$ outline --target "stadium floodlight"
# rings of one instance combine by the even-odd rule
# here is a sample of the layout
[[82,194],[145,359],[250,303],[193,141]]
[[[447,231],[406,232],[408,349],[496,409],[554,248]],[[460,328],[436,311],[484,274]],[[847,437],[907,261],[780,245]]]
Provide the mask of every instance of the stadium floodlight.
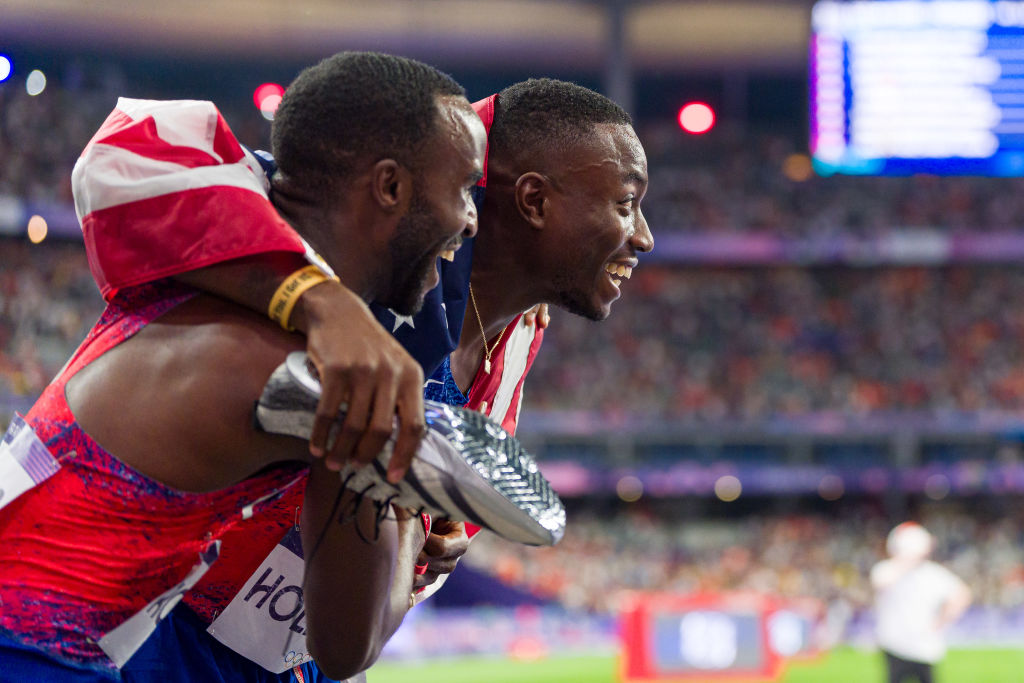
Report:
[[680,127],[685,131],[692,134],[702,134],[708,132],[714,126],[716,118],[714,110],[706,103],[694,101],[686,104],[679,110],[677,119]]
[[253,99],[255,105],[265,119],[272,120],[283,97],[284,91],[284,87],[276,83],[268,82],[260,85],[254,90]]

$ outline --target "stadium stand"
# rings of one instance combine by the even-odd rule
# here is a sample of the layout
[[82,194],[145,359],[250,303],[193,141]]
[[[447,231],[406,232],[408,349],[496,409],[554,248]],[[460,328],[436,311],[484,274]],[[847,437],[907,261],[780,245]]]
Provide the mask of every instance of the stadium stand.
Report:
[[[1024,492],[1021,456],[1024,398],[1024,312],[1014,296],[1024,288],[1024,268],[1012,262],[1019,243],[998,241],[1024,217],[1024,179],[818,177],[810,174],[799,142],[780,135],[724,135],[717,139],[680,138],[673,130],[641,125],[651,158],[651,190],[643,207],[656,236],[668,249],[639,267],[608,321],[600,325],[556,312],[526,391],[522,432],[527,443],[560,469],[550,477],[577,506],[561,546],[525,553],[492,539],[477,541],[465,562],[545,601],[602,614],[616,606],[621,590],[711,591],[745,589],[820,600],[853,620],[871,604],[866,570],[881,557],[884,536],[914,495],[922,521],[939,538],[939,558],[970,583],[981,609],[1013,610],[1024,605],[1024,521],[1010,496]],[[37,245],[24,238],[26,216],[51,210],[66,218],[70,209],[70,171],[79,153],[125,83],[121,75],[96,69],[52,79],[43,97],[31,97],[19,88],[0,86],[0,427],[31,404],[103,309],[72,222]],[[908,229],[962,244],[976,238],[986,249],[936,256],[918,244],[907,263],[894,252],[861,254],[844,242],[904,234]],[[768,256],[709,251],[695,258],[671,238],[686,235],[764,237],[775,250]],[[746,492],[763,496],[738,513],[713,498],[722,465],[734,465]],[[268,126],[251,107],[231,102],[225,112],[245,144],[265,146]],[[645,468],[660,474],[641,478],[646,494],[637,505],[608,503],[624,475]],[[701,483],[657,486],[662,470],[685,463],[704,468]],[[782,493],[803,497],[799,512],[778,511]],[[832,492],[822,482],[837,475],[842,486]],[[777,467],[771,481],[756,467]],[[915,480],[898,477],[916,466]]]

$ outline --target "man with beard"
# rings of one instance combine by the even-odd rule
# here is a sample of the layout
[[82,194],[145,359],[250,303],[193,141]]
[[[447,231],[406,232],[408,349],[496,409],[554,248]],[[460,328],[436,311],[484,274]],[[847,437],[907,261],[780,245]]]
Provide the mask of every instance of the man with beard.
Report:
[[[0,680],[118,680],[118,671],[179,601],[226,564],[253,568],[281,538],[267,518],[281,515],[280,501],[303,490],[299,538],[306,559],[301,585],[279,589],[267,608],[278,613],[302,606],[308,648],[326,674],[343,678],[369,667],[405,615],[414,590],[426,583],[413,570],[426,538],[419,518],[397,507],[383,520],[372,503],[344,488],[336,472],[298,440],[256,430],[251,413],[269,375],[303,339],[286,331],[297,291],[330,278],[313,267],[288,279],[272,300],[279,325],[228,302],[165,279],[118,292],[85,341],[26,417],[16,419],[0,447],[5,489],[0,505]],[[422,63],[373,53],[340,53],[303,72],[287,91],[273,128],[274,150],[281,168],[271,182],[274,221],[287,222],[333,270],[344,287],[364,301],[377,300],[402,315],[413,315],[437,280],[436,257],[455,250],[476,232],[476,210],[469,191],[482,174],[486,134],[456,82]],[[176,150],[176,160],[197,166],[212,156],[241,161],[245,155],[210,102],[177,102],[168,118],[165,103],[123,99],[99,137],[130,147],[159,139]],[[181,650],[151,674],[160,679],[196,664]],[[117,153],[98,138],[86,151],[118,168]],[[224,673],[218,662],[199,663],[191,680],[214,680]],[[177,143],[196,132],[209,143],[206,159]],[[259,185],[241,183],[235,189],[259,195]]]

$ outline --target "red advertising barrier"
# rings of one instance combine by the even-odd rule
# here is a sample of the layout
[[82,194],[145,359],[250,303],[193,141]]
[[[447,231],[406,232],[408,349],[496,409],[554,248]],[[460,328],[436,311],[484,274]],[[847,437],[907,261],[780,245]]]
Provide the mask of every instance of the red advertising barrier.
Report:
[[787,658],[814,655],[817,650],[817,627],[821,619],[820,604],[813,601],[783,602],[776,598],[754,593],[694,594],[689,595],[648,593],[631,596],[621,615],[621,632],[623,647],[620,672],[622,681],[629,683],[702,681],[728,683],[772,681],[778,678]]

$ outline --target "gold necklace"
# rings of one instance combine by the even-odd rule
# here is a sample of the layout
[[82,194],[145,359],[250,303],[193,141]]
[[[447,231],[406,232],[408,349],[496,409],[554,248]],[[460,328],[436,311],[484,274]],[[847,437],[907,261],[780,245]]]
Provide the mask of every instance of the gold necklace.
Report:
[[491,363],[490,359],[492,354],[497,348],[504,334],[505,329],[504,327],[493,345],[489,349],[487,343],[486,332],[480,315],[471,284],[470,283],[469,290],[471,301],[482,335],[484,351],[484,370],[488,375],[491,371]]

